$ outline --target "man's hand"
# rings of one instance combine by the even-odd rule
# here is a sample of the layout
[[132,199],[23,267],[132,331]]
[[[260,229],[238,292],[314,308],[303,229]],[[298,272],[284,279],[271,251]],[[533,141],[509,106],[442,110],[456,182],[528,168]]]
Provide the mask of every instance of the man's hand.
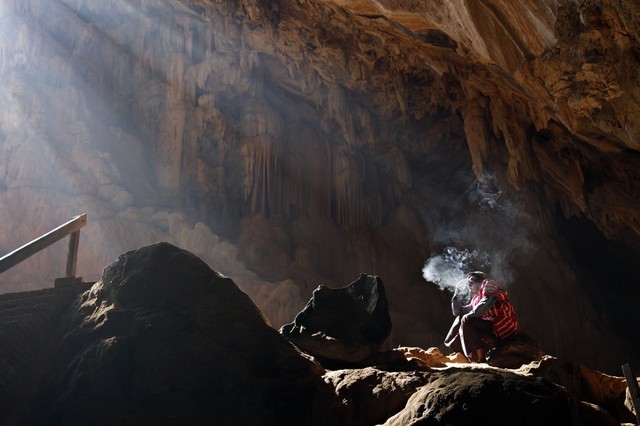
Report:
[[474,317],[470,314],[472,313],[466,313],[468,314],[464,314],[461,319],[461,323],[464,324],[470,319]]

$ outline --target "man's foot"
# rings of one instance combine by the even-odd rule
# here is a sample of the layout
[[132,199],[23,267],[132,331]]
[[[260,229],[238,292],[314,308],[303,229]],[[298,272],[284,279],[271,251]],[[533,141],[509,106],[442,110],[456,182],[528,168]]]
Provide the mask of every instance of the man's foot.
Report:
[[471,363],[482,363],[486,362],[485,353],[484,349],[483,348],[479,348],[473,353],[467,354],[467,357]]

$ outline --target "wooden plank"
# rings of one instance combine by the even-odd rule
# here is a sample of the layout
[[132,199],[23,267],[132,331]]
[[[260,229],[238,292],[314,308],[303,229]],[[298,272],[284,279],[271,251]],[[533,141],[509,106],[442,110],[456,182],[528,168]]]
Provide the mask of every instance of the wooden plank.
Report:
[[632,403],[635,411],[638,424],[640,424],[640,388],[637,379],[632,370],[630,364],[624,364],[622,367],[623,372],[631,398]]
[[71,220],[47,233],[0,258],[0,273],[4,272],[14,266],[56,242],[77,231],[86,225],[87,221],[87,213],[71,218]]

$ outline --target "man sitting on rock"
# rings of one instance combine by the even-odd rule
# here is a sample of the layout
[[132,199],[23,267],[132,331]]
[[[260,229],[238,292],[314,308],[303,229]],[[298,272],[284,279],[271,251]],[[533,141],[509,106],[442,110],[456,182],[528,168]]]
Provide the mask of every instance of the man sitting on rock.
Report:
[[457,352],[461,352],[472,362],[485,362],[485,355],[487,350],[493,348],[499,340],[503,340],[516,334],[518,330],[518,323],[515,311],[508,299],[508,293],[500,287],[498,283],[492,280],[485,279],[485,274],[479,270],[466,275],[465,280],[469,290],[473,295],[469,304],[463,305],[463,298],[467,294],[457,287],[451,302],[452,311],[456,318],[445,340],[445,346]]

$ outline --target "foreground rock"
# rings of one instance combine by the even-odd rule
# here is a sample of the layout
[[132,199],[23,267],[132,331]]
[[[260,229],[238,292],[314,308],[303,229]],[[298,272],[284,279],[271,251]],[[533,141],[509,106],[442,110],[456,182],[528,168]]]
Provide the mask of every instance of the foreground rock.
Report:
[[389,366],[339,370],[326,372],[323,379],[334,388],[340,404],[327,405],[335,424],[371,424],[404,425],[408,424],[443,425],[491,424],[500,425],[606,425],[635,424],[633,411],[627,401],[628,392],[623,378],[611,376],[546,355],[542,360],[530,363],[518,369],[495,368],[485,364],[470,364],[461,356],[444,356],[435,348],[424,350],[419,348],[399,347],[395,352],[404,354],[411,366],[396,364],[396,369]]
[[314,393],[323,387],[319,365],[299,352],[268,325],[252,301],[229,279],[218,274],[192,254],[168,244],[158,244],[127,253],[104,270],[103,278],[81,297],[72,315],[69,332],[60,345],[35,397],[27,404],[23,413],[14,417],[15,424],[89,424],[93,425],[142,424],[309,424]]
[[285,337],[307,352],[329,364],[360,364],[373,358],[391,331],[392,326],[389,314],[387,298],[382,280],[378,277],[362,274],[359,279],[344,288],[332,289],[322,286],[318,287],[304,309],[296,317],[293,323],[284,325],[280,331]]
[[444,424],[461,425],[465,424],[520,425],[538,426],[543,425],[616,425],[620,424],[612,416],[599,407],[577,400],[570,392],[548,380],[534,379],[503,371],[486,369],[482,370],[463,370],[434,373],[427,384],[413,394],[402,411],[388,420],[384,425],[395,425],[420,424],[429,425]]
[[489,365],[504,368],[518,368],[524,364],[541,360],[544,355],[539,342],[529,335],[520,331],[514,336],[500,343],[488,354],[487,361]]
[[[15,373],[20,380],[0,383],[0,393],[3,397],[0,422],[3,426],[26,425],[210,425],[310,425],[314,426],[390,424],[458,424],[527,425],[609,425],[634,422],[634,415],[627,401],[628,392],[624,378],[610,376],[548,356],[515,369],[468,363],[460,354],[445,356],[436,348],[401,347],[372,356],[367,367],[325,371],[313,358],[303,353],[267,324],[254,303],[229,279],[220,275],[188,251],[163,243],[126,253],[105,269],[101,280],[75,300],[60,323],[50,322],[40,342],[41,351]],[[376,277],[365,276],[349,291],[372,312],[380,312],[372,307],[385,305],[381,284]],[[10,340],[0,347],[0,378],[6,370],[8,359],[25,354]],[[331,317],[346,318],[354,314],[351,302],[333,305]],[[385,321],[372,331],[386,330]],[[369,333],[380,338],[385,334]]]
[[[123,252],[158,241],[170,241],[203,257],[213,268],[234,278],[278,327],[294,317],[317,281],[336,286],[355,269],[393,278],[392,316],[397,326],[393,341],[415,346],[448,325],[447,303],[415,273],[434,249],[452,242],[506,259],[518,285],[511,295],[522,313],[546,309],[531,322],[532,330],[552,352],[617,373],[621,358],[640,366],[640,329],[635,317],[640,263],[640,123],[639,80],[640,10],[638,0],[434,1],[396,0],[219,1],[165,0],[99,1],[5,0],[0,11],[0,218],[1,248],[8,252],[86,210],[91,220],[83,231],[78,274],[90,279]],[[3,274],[4,291],[46,287],[64,263],[64,251],[50,250]],[[271,292],[255,282],[271,280]],[[490,204],[482,194],[495,187]]]
[[360,369],[346,369],[326,372],[324,379],[334,390],[340,404],[329,405],[330,418],[335,420],[332,424],[351,425],[371,425],[384,423],[391,415],[402,410],[410,396],[430,381],[432,373],[428,370],[388,371],[373,367],[368,367]]
[[515,371],[519,373],[547,379],[569,390],[576,399],[603,408],[620,423],[636,423],[636,418],[632,411],[633,407],[629,402],[629,392],[624,378],[608,375],[588,368],[580,364],[570,363],[549,355],[544,355],[540,361],[524,365]]

